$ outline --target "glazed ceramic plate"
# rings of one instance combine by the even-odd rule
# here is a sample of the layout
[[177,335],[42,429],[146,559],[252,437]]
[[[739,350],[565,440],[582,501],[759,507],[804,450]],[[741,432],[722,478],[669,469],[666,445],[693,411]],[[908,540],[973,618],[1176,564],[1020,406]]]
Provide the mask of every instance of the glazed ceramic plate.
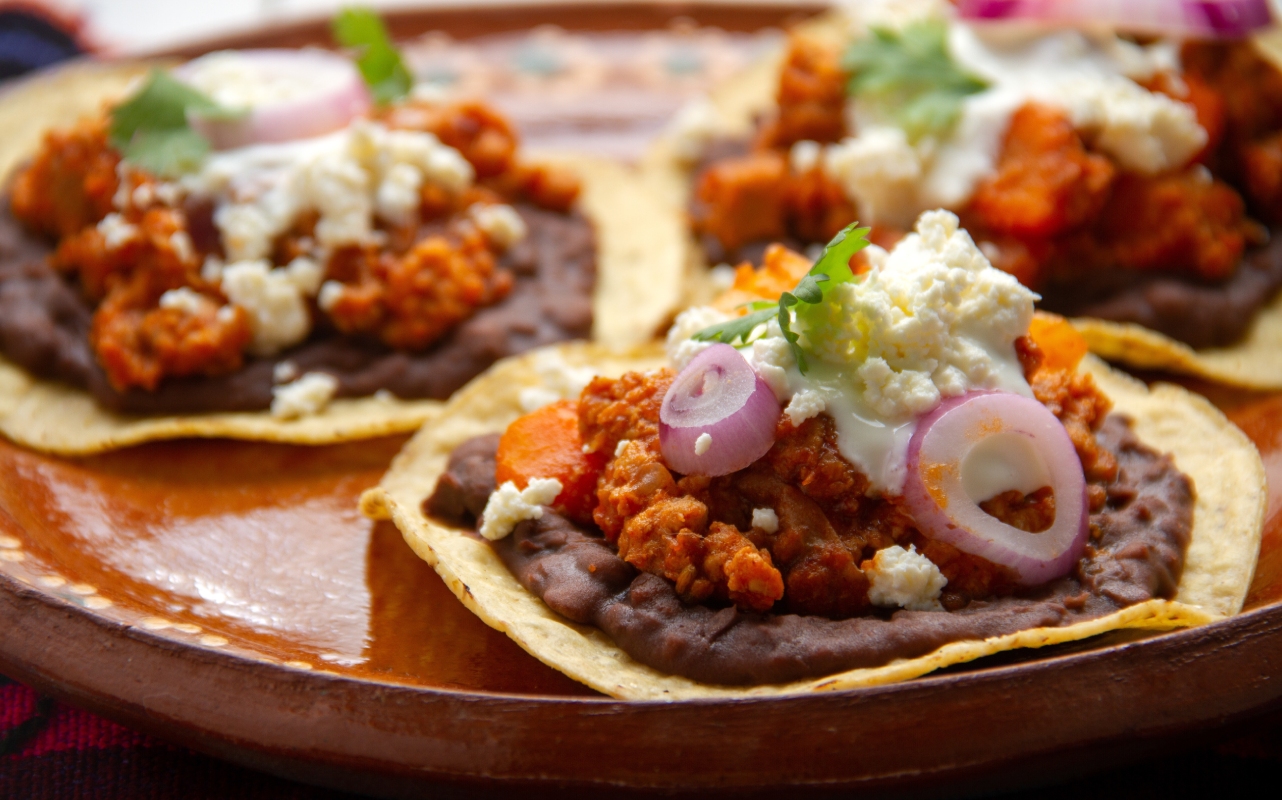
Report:
[[[309,782],[391,796],[426,794],[447,785],[553,793],[566,787],[775,794],[783,786],[904,792],[979,791],[1060,779],[1133,759],[1181,740],[1205,743],[1226,724],[1282,706],[1282,685],[1271,677],[1282,657],[1282,490],[1272,489],[1260,567],[1243,615],[1203,628],[1142,638],[1120,634],[1062,648],[1013,653],[896,686],[795,698],[662,704],[620,702],[598,696],[536,661],[467,612],[391,527],[364,520],[354,509],[359,492],[376,482],[402,441],[394,439],[316,448],[210,441],[160,443],[82,460],[55,459],[0,443],[0,672],[126,724],[233,761]],[[391,17],[398,35],[451,31],[420,42],[421,69],[439,69],[442,82],[485,79],[485,89],[504,95],[535,146],[541,142],[636,155],[649,132],[696,87],[778,39],[766,29],[795,13],[793,7],[632,5],[409,13]],[[1273,487],[1282,487],[1282,397],[1222,392],[1215,398],[1261,447]],[[325,40],[320,22],[244,36],[218,45],[295,45]],[[561,123],[521,98],[522,92],[552,91],[577,110]],[[581,99],[594,92],[620,96],[622,81],[634,101],[606,107]],[[520,34],[545,21],[564,27]]]

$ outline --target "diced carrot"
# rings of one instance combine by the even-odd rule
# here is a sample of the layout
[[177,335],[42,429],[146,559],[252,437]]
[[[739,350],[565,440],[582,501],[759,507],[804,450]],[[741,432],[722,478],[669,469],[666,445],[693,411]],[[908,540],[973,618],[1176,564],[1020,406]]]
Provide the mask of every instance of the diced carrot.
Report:
[[584,454],[579,428],[577,401],[562,400],[543,407],[514,421],[501,437],[496,456],[496,480],[500,485],[509,480],[523,490],[532,478],[556,478],[564,487],[552,505],[575,521],[591,522],[593,509],[597,503],[596,492],[597,480],[607,459],[600,453]]
[[1060,316],[1039,311],[1034,314],[1029,329],[1029,334],[1044,356],[1043,367],[1058,370],[1074,370],[1081,359],[1089,349],[1087,342],[1067,320]]
[[749,311],[743,305],[758,300],[777,301],[784,291],[792,291],[811,268],[811,261],[779,244],[772,244],[766,249],[762,268],[754,269],[750,263],[746,262],[737,267],[733,286],[715,299],[713,305],[724,312],[745,314]]

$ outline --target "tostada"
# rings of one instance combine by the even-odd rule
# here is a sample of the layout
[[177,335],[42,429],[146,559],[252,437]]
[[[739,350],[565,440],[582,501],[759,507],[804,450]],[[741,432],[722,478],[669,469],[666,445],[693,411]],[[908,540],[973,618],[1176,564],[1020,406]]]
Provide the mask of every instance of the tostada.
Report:
[[[153,68],[120,93],[120,67],[82,68],[35,82],[2,100],[0,117],[57,120],[30,151],[4,153],[7,177],[0,213],[0,432],[24,445],[60,453],[87,453],[159,438],[210,435],[316,444],[413,430],[460,386],[502,357],[554,342],[583,337],[621,346],[647,338],[669,318],[679,285],[679,233],[676,221],[643,191],[627,167],[589,158],[534,161],[523,155],[510,121],[481,101],[440,102],[412,88],[409,74],[373,15],[345,11],[335,29],[355,57],[315,49],[216,52],[170,69]],[[650,290],[640,298],[633,288],[641,280]]]
[[782,240],[797,248],[820,245],[856,216],[872,226],[874,242],[893,244],[925,209],[944,207],[956,212],[990,260],[1042,295],[1040,307],[1080,320],[1079,328],[1099,354],[1134,366],[1165,368],[1248,386],[1282,388],[1282,241],[1272,235],[1282,221],[1282,74],[1275,60],[1276,42],[1251,32],[1271,23],[1265,3],[1232,3],[1259,12],[1217,22],[1180,16],[1199,3],[1117,4],[1089,13],[1076,3],[882,2],[861,2],[794,33],[780,59],[724,87],[709,105],[689,109],[651,160],[661,171],[691,185],[687,212],[708,264],[758,259],[765,244]]
[[[435,422],[409,442],[379,486],[361,500],[366,515],[391,519],[468,607],[541,660],[602,692],[623,698],[668,699],[850,688],[904,679],[996,652],[1075,640],[1120,628],[1162,629],[1203,623],[1240,610],[1255,567],[1265,498],[1263,468],[1252,443],[1205,400],[1173,386],[1147,388],[1087,355],[1085,342],[1062,318],[1034,314],[1035,294],[989,262],[950,211],[928,211],[892,250],[863,246],[866,229],[842,231],[815,264],[782,248],[771,248],[748,307],[729,313],[707,306],[684,311],[669,334],[666,351],[617,355],[592,346],[561,345],[502,362],[457,395]],[[580,394],[559,400],[549,387],[578,383],[585,371],[596,375]]]

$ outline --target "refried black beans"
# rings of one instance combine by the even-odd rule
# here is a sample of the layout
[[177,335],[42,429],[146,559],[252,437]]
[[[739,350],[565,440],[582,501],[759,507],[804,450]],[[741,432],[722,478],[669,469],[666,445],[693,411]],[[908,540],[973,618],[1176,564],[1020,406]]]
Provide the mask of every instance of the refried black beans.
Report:
[[[1192,528],[1194,493],[1190,480],[1176,469],[1171,459],[1140,444],[1123,417],[1109,416],[1097,437],[1118,458],[1119,478],[1108,488],[1105,508],[1090,518],[1099,531],[1071,575],[1009,597],[973,602],[958,611],[920,612],[888,609],[876,616],[837,620],[808,616],[747,613],[735,609],[683,604],[668,581],[637,570],[622,560],[597,532],[583,529],[546,508],[542,519],[519,523],[511,536],[491,544],[518,581],[555,611],[573,622],[596,625],[634,658],[661,671],[712,684],[747,685],[784,683],[924,655],[949,642],[998,636],[1032,628],[1063,626],[1102,616],[1148,599],[1175,596]],[[429,513],[457,525],[473,525],[495,487],[494,474],[498,435],[475,438],[457,448],[426,507]]]
[[1043,297],[1040,308],[1067,316],[1093,317],[1110,321],[1135,323],[1197,348],[1228,346],[1242,339],[1263,306],[1270,302],[1282,286],[1282,238],[1274,235],[1265,246],[1247,252],[1235,273],[1226,282],[1209,284],[1185,278],[1124,270],[1093,271],[1069,281],[1053,282],[1039,290]]
[[263,410],[271,405],[274,369],[279,362],[291,361],[300,373],[323,370],[339,380],[339,397],[367,396],[383,388],[402,398],[445,398],[500,358],[554,342],[589,336],[592,323],[592,302],[596,273],[596,241],[591,223],[578,213],[562,214],[523,204],[515,206],[527,225],[529,235],[498,259],[500,267],[511,271],[515,279],[511,293],[501,303],[483,308],[423,352],[398,352],[377,343],[356,340],[319,327],[306,342],[274,357],[249,360],[241,370],[227,376],[168,379],[154,393],[136,389],[121,393],[110,385],[87,339],[94,309],[74,285],[46,264],[51,246],[26,232],[10,213],[7,199],[0,204],[0,353],[38,377],[61,381],[90,392],[101,406],[112,411],[134,413],[186,413]]

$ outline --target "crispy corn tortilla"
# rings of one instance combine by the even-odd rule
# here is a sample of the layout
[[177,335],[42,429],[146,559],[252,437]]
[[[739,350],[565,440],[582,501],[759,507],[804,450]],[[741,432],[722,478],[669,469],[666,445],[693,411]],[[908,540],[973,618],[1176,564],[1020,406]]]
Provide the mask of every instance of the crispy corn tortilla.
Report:
[[[160,439],[191,437],[219,437],[303,444],[324,444],[413,431],[437,414],[444,402],[433,400],[400,401],[370,398],[335,401],[324,413],[297,420],[279,420],[264,412],[161,416],[118,415],[99,408],[86,393],[55,382],[36,379],[0,356],[0,433],[24,446],[59,454],[84,455]],[[598,239],[598,283],[594,301],[593,341],[622,349],[648,340],[669,321],[680,300],[684,252],[682,220],[648,190],[635,169],[603,159],[577,155],[561,155],[546,159],[573,169],[582,180],[581,210],[595,223]],[[5,176],[36,149],[47,129],[71,124],[125,93],[156,62],[78,62],[22,83],[0,95],[0,176]]]
[[1071,322],[1086,340],[1091,350],[1102,358],[1134,368],[1160,370],[1203,378],[1229,385],[1261,390],[1282,389],[1282,294],[1258,312],[1244,339],[1232,347],[1195,350],[1183,343],[1134,323],[1121,323],[1091,318],[1074,318]]
[[393,520],[411,547],[439,573],[457,597],[488,624],[504,632],[538,659],[603,693],[625,699],[654,700],[775,695],[871,686],[913,678],[943,667],[1003,651],[1069,642],[1123,628],[1161,630],[1207,623],[1240,610],[1253,575],[1265,506],[1265,481],[1262,463],[1252,443],[1206,400],[1169,384],[1148,388],[1088,355],[1086,365],[1120,411],[1131,416],[1139,438],[1156,449],[1174,453],[1178,467],[1193,478],[1197,492],[1194,528],[1176,601],[1151,600],[1096,619],[1064,627],[1033,629],[985,640],[953,642],[926,656],[794,683],[746,688],[713,686],[665,674],[635,661],[596,628],[570,623],[522,588],[488,544],[424,516],[420,505],[433,489],[455,447],[474,436],[503,430],[522,413],[520,391],[541,385],[535,361],[554,351],[572,366],[591,366],[602,376],[652,368],[665,362],[657,347],[621,356],[590,345],[568,344],[505,360],[457,393],[434,424],[420,431],[397,457],[380,484],[362,497],[362,511],[370,517]]
[[[1282,389],[1282,294],[1260,310],[1244,339],[1232,347],[1195,350],[1184,343],[1138,325],[1082,317],[1072,321],[1095,353],[1111,361],[1140,369],[1157,369],[1254,389]],[[783,51],[778,49],[714,89],[707,98],[719,137],[746,138],[754,131],[754,120],[773,109]],[[691,185],[690,164],[682,160],[671,137],[658,139],[642,163],[646,182],[682,215],[690,202]],[[685,304],[705,304],[715,293],[700,246],[687,235]],[[829,11],[793,28],[800,35],[829,43],[841,43],[856,25],[841,11]],[[1276,28],[1253,37],[1259,50],[1282,67],[1282,29]]]

